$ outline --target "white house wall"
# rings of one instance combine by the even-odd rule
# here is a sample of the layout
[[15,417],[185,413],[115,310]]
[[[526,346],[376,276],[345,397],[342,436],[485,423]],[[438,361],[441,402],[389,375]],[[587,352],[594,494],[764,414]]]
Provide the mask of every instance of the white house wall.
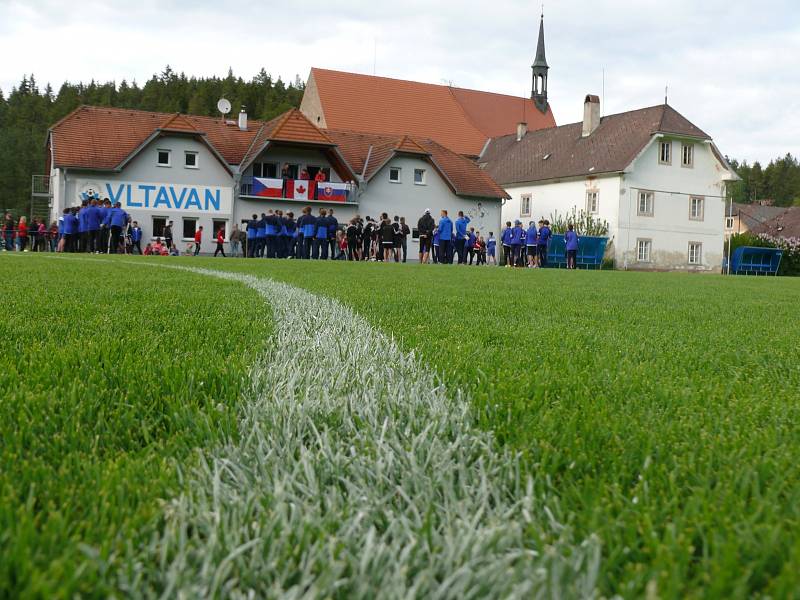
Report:
[[[622,192],[619,198],[619,226],[616,242],[618,267],[627,264],[628,268],[652,268],[668,270],[703,270],[719,272],[722,265],[724,237],[725,186],[721,178],[727,173],[713,155],[710,144],[695,141],[693,168],[681,167],[681,140],[672,140],[672,165],[661,165],[658,160],[660,139],[656,140],[633,164],[622,180]],[[653,216],[638,216],[638,196],[640,190],[654,192]],[[641,265],[636,262],[637,239],[652,239],[651,265]],[[704,215],[702,220],[690,220],[690,200],[692,196],[704,197]],[[702,242],[702,265],[688,265],[689,242]]]
[[[108,172],[67,170],[63,198],[54,199],[54,211],[61,212],[65,206],[80,206],[81,194],[88,188],[95,188],[102,197],[119,198],[123,207],[142,228],[144,243],[152,239],[152,218],[164,217],[175,222],[173,232],[176,245],[194,240],[181,238],[184,218],[195,219],[204,230],[202,252],[213,251],[214,245],[212,238],[213,221],[231,222],[233,210],[233,178],[204,143],[194,138],[183,136],[166,136],[154,140],[126,165],[120,173]],[[156,202],[157,190],[136,189],[140,186],[165,186],[169,199],[169,203]],[[171,150],[171,167],[157,166],[157,150]],[[184,167],[184,155],[186,151],[196,152],[198,169]],[[219,206],[206,202],[205,190],[219,200]],[[190,201],[192,188],[198,196],[200,206]],[[173,201],[173,191],[178,202],[180,209]]]

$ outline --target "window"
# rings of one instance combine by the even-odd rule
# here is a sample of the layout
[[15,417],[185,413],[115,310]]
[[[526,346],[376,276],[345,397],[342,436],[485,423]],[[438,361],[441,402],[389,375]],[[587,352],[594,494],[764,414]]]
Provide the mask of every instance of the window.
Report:
[[700,197],[690,197],[690,205],[689,216],[690,220],[704,221],[704,198]]
[[260,178],[277,178],[277,163],[253,163],[253,176]]
[[639,191],[637,214],[640,216],[645,216],[652,217],[654,213],[654,192]]
[[586,209],[588,213],[593,214],[597,214],[599,211],[599,192],[595,191],[588,191],[586,199]]
[[531,195],[522,195],[521,198],[521,208],[520,215],[523,217],[529,217],[531,213]]
[[666,142],[661,142],[659,148],[659,164],[670,165],[671,163],[671,154],[672,144],[671,140]]
[[317,166],[308,165],[306,170],[309,174],[311,180],[314,180],[316,176],[321,170],[325,175],[325,181],[330,181],[330,168]]
[[414,181],[415,185],[425,185],[426,170],[422,169],[414,169]]
[[227,230],[227,220],[213,220],[212,225],[212,234],[216,241],[217,232],[221,229],[223,229],[225,237],[227,238],[229,232]]
[[196,169],[198,168],[198,153],[193,151],[185,151],[185,168],[189,168]]
[[298,179],[300,170],[298,164],[290,164],[288,165],[289,173],[289,178],[294,180]]
[[171,164],[170,157],[171,159],[171,151],[164,149],[159,149],[157,152],[157,165],[163,167],[169,167]]
[[193,240],[197,229],[197,219],[191,218],[183,218],[183,239]]
[[688,263],[691,265],[702,265],[702,243],[696,242],[689,242],[688,251]]
[[401,183],[401,169],[397,167],[392,167],[389,171],[389,181],[392,183]]
[[734,218],[732,217],[726,217],[725,220],[725,228],[728,230],[733,230],[734,226]]
[[652,241],[647,239],[637,239],[637,262],[649,263],[651,261],[651,257]]
[[164,228],[166,227],[167,219],[166,217],[152,217],[152,238],[164,237]]
[[691,168],[693,167],[693,156],[694,144],[682,144],[682,167]]

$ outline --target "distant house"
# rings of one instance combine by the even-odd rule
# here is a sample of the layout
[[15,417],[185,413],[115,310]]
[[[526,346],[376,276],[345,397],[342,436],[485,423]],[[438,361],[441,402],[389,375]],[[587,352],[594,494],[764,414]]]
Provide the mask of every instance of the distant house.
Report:
[[583,122],[531,132],[522,129],[516,134],[493,139],[477,162],[513,197],[503,208],[503,221],[548,219],[555,213],[565,214],[581,210],[609,223],[614,258],[619,269],[719,271],[723,255],[726,182],[738,179],[708,135],[667,104],[601,117],[599,98],[590,95],[585,98]]
[[[782,207],[768,207],[771,208],[780,209],[780,211],[768,218],[753,224],[748,229],[750,233],[757,234],[766,234],[778,238],[800,238],[800,207],[780,208]],[[748,212],[748,208],[740,209],[740,213],[745,220],[749,217]]]
[[540,22],[536,56],[532,65],[531,97],[526,98],[446,86],[314,68],[310,72],[300,109],[311,122],[323,129],[342,129],[373,134],[415,135],[429,138],[457,153],[474,158],[479,156],[490,139],[515,132],[519,123],[525,121],[529,131],[554,127],[555,121],[548,100],[548,83],[549,69],[545,54],[543,18]]
[[[276,209],[298,214],[304,206],[333,208],[340,223],[345,223],[356,214],[378,218],[381,212],[407,217],[412,228],[427,207],[437,216],[440,209],[470,214],[476,227],[494,230],[500,220],[501,203],[508,195],[476,163],[424,136],[362,133],[344,130],[321,130],[295,108],[268,122],[249,120],[243,111],[237,120],[111,108],[82,106],[51,127],[47,141],[47,171],[50,176],[54,220],[67,207],[78,206],[85,199],[99,197],[121,202],[124,209],[141,225],[146,241],[162,236],[168,220],[174,221],[173,235],[176,242],[190,242],[201,225],[206,233],[202,251],[213,251],[212,232],[246,222],[252,215]],[[325,183],[315,184],[313,177],[321,171],[325,174]],[[414,241],[410,240],[409,255],[415,255]],[[281,177],[284,165],[288,170],[288,177]]]
[[771,201],[763,201],[753,204],[734,203],[730,206],[726,207],[725,218],[725,233],[727,237],[731,235],[746,233],[757,229],[787,212],[788,208],[773,206]]

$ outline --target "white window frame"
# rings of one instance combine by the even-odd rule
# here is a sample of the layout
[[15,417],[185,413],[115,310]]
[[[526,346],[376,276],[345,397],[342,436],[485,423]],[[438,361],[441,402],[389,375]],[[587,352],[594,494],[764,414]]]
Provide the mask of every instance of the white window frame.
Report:
[[693,168],[694,164],[694,144],[690,143],[682,143],[681,162],[681,166],[684,168]]
[[[646,238],[637,238],[636,244],[637,254],[636,258],[638,263],[652,263],[652,239]],[[646,256],[643,258],[642,248],[646,248]]]
[[[164,168],[171,168],[171,159],[172,151],[169,149],[165,149],[161,148],[157,150],[157,166]],[[167,163],[160,163],[161,153],[167,153]]]
[[[402,167],[389,167],[389,182],[395,184],[402,184]],[[397,173],[397,177],[395,178],[392,177],[393,173]]]
[[[672,165],[672,141],[666,141],[662,140],[659,144],[658,162],[662,165]],[[665,150],[667,155],[666,159],[664,158]]]
[[[184,151],[184,168],[191,169],[199,169],[199,152],[195,151]],[[187,165],[187,159],[190,155],[194,156],[194,165]]]
[[[425,186],[426,184],[426,175],[427,169],[414,168],[414,185]],[[421,175],[421,181],[417,182],[417,175],[419,172]]]
[[587,190],[586,197],[586,212],[594,215],[599,213],[599,190]]
[[169,221],[169,217],[160,215],[151,215],[151,223],[150,221],[151,229],[151,241],[160,238],[164,238],[163,234],[158,236],[155,235],[155,231],[154,220],[157,219],[164,219],[164,228],[168,227]]
[[[701,196],[690,196],[689,201],[689,220],[694,221],[704,221],[704,216],[705,198]],[[698,201],[700,209],[698,215],[694,214],[694,205],[695,201]]]
[[532,194],[523,194],[520,198],[520,217],[530,217],[531,213],[532,205]]
[[[637,201],[637,215],[645,217],[654,217],[654,202],[655,196],[654,192],[643,190],[639,190]],[[645,210],[642,210],[642,200],[645,200]],[[647,202],[648,197],[649,199],[649,207],[648,209]]]
[[731,232],[734,228],[735,222],[734,217],[730,216],[726,216],[725,219],[725,229]]
[[[700,242],[689,241],[688,246],[688,251],[687,260],[689,265],[694,266],[702,265],[702,255],[703,251],[702,248],[703,244]],[[694,251],[694,257],[693,254],[693,249]]]

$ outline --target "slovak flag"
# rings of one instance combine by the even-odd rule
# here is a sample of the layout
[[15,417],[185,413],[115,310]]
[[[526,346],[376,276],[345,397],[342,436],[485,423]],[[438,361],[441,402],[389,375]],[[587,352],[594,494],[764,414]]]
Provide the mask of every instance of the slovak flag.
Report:
[[315,181],[303,180],[295,180],[293,188],[293,196],[288,195],[286,196],[297,200],[313,200],[316,183]]
[[253,188],[252,192],[255,196],[271,198],[283,198],[283,180],[277,179],[253,178]]
[[320,182],[319,184],[317,197],[319,201],[336,202],[346,202],[348,189],[348,184],[344,183]]

